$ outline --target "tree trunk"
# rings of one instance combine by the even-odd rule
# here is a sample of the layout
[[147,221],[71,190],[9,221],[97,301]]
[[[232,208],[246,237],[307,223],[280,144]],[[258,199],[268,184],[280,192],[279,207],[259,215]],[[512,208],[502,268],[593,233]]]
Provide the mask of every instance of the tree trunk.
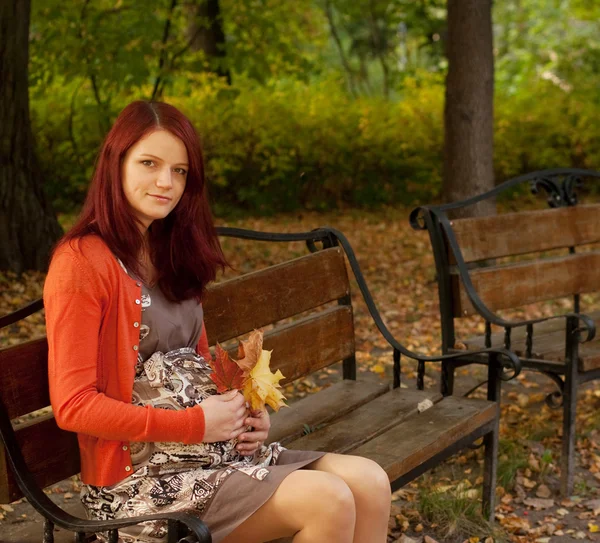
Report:
[[[493,101],[494,79],[493,44],[491,8],[493,0],[448,0],[448,31],[447,54],[449,64],[446,82],[446,93],[444,119],[445,123],[444,175],[443,194],[445,202],[458,201],[494,188],[493,151]],[[482,216],[496,213],[496,199],[488,199],[460,210],[453,216]]]
[[211,69],[220,76],[225,77],[230,85],[231,81],[231,75],[225,64],[226,59],[225,40],[222,17],[219,0],[197,0],[198,3],[192,7],[192,16],[187,31],[190,42],[191,49],[194,51],[203,51],[211,66]]
[[29,112],[28,85],[28,59],[30,0],[0,0],[0,241],[0,269],[7,269],[20,273],[27,269],[44,270],[47,266],[50,249],[63,232],[43,191],[41,178],[34,154]]

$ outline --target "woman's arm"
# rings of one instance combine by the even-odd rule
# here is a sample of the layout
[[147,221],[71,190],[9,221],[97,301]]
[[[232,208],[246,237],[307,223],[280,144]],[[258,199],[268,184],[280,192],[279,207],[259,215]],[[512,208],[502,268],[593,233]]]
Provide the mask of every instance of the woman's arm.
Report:
[[[129,441],[173,441],[187,443],[197,443],[203,440],[205,428],[204,412],[200,406],[178,411],[136,406],[130,403],[109,397],[98,389],[100,341],[100,332],[112,286],[109,278],[103,275],[99,266],[95,266],[75,252],[67,250],[55,255],[48,274],[44,290],[49,351],[49,380],[51,401],[57,423],[61,428],[110,440]],[[118,377],[120,390],[128,386],[132,376],[122,375],[112,370]],[[110,365],[119,361],[109,361]]]
[[207,336],[206,328],[203,321],[202,327],[202,331],[196,348],[196,352],[201,355],[204,359],[208,361],[212,358],[209,347]]

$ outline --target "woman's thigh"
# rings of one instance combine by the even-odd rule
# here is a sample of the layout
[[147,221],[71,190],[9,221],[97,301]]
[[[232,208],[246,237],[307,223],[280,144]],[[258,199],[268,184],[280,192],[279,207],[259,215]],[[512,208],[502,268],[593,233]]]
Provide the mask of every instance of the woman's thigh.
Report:
[[255,543],[293,536],[303,530],[318,532],[323,541],[351,541],[354,528],[355,510],[352,492],[341,478],[331,473],[304,469],[293,472],[286,477],[268,501],[224,539],[222,543]]

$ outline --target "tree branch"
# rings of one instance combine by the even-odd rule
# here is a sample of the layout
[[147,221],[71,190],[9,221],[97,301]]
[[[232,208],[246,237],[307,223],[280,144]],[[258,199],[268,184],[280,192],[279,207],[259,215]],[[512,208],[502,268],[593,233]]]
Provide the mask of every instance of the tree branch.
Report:
[[329,23],[330,31],[338,50],[342,64],[347,73],[349,80],[350,89],[353,96],[356,96],[356,90],[354,84],[354,73],[346,57],[334,20],[332,8],[330,0],[325,0],[325,11],[328,22]]
[[158,74],[156,78],[154,88],[150,100],[154,101],[157,97],[162,78],[162,73],[166,60],[166,47],[169,37],[173,12],[177,4],[177,0],[172,0],[169,12],[164,29],[158,68]]

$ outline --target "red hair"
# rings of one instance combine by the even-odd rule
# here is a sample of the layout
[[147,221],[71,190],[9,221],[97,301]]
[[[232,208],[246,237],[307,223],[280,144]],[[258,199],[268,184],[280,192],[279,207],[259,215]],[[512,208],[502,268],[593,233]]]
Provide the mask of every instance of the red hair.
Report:
[[207,284],[215,279],[218,267],[223,269],[227,264],[216,234],[207,198],[203,158],[199,138],[191,122],[175,107],[161,102],[135,101],[124,108],[107,135],[98,157],[96,167],[82,212],[73,228],[62,238],[61,243],[70,242],[89,234],[95,234],[101,237],[110,249],[133,275],[145,278],[138,257],[144,244],[144,237],[130,208],[122,187],[121,168],[127,151],[140,139],[159,128],[165,130],[182,140],[187,150],[189,165],[184,193],[177,205],[166,218],[154,221],[150,226],[148,239],[151,258],[158,275],[158,284],[166,297],[173,301],[180,301],[195,297],[200,299]]

